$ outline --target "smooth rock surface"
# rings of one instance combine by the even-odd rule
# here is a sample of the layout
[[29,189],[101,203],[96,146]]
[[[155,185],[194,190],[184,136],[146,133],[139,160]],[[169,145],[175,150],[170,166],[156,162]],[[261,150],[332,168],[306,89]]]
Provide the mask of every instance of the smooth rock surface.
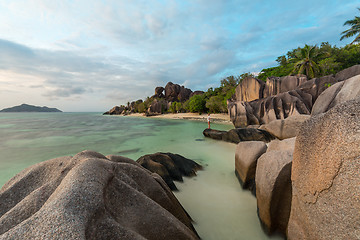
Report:
[[298,134],[298,130],[303,122],[309,119],[311,115],[305,115],[301,114],[303,115],[294,115],[282,120],[278,119],[278,120],[271,121],[270,123],[262,125],[258,128],[265,130],[270,133],[277,138],[281,140],[294,137]]
[[291,212],[288,228],[288,240],[303,239],[317,239],[321,240],[330,239],[359,239],[360,235],[360,180],[359,176],[360,162],[360,97],[355,100],[348,101],[334,107],[327,112],[313,117],[303,124],[296,140],[291,176],[293,192]]
[[266,152],[267,148],[266,144],[261,141],[248,141],[244,142],[240,142],[237,146],[235,152],[235,173],[239,180],[243,188],[253,190],[255,186],[255,176],[257,161],[260,156]]
[[236,143],[236,144],[243,141],[259,141],[270,142],[275,137],[271,135],[271,134],[264,130],[252,128],[237,128],[226,131],[221,131],[213,129],[205,129],[203,132],[203,136],[211,138],[217,140],[221,140],[229,142]]
[[259,218],[265,231],[270,234],[277,230],[285,235],[290,213],[292,195],[291,184],[291,165],[293,154],[289,151],[277,151],[273,150],[265,153],[258,159],[255,178],[256,186],[256,194]]
[[191,223],[190,218],[162,179],[156,174],[152,174],[132,160],[121,157],[106,157],[96,152],[84,151],[73,157],[65,157],[54,159],[39,163],[26,169],[7,182],[0,191],[0,239],[120,239],[199,239]]

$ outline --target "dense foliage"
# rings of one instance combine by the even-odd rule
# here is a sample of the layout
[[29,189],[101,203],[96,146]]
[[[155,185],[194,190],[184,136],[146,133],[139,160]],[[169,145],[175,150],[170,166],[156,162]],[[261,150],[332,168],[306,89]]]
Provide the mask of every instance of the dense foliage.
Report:
[[263,69],[259,75],[258,78],[266,82],[266,77],[276,76],[280,77],[288,75],[301,73],[306,75],[310,78],[323,76],[333,74],[351,66],[358,64],[360,64],[360,44],[348,45],[340,48],[332,45],[327,42],[323,42],[320,46],[312,46],[306,45],[302,48],[299,47],[290,51],[285,55],[280,56],[276,60],[280,66]]

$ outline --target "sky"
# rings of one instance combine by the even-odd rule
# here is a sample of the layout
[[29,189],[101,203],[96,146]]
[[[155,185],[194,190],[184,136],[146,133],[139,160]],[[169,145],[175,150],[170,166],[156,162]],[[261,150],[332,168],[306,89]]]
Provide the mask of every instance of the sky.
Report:
[[300,1],[280,0],[167,0],[75,0],[0,0],[0,109],[25,103],[40,106],[55,107],[67,112],[104,112],[115,106],[153,95],[156,86],[165,86],[168,81],[182,85],[193,90],[206,90],[210,87],[219,87],[221,79],[231,75],[239,75],[246,72],[258,73],[264,68],[277,66],[276,58],[299,46],[319,44],[324,41],[340,47],[350,43],[353,39],[339,40],[341,32],[349,28],[342,23],[359,15],[360,0],[304,0]]

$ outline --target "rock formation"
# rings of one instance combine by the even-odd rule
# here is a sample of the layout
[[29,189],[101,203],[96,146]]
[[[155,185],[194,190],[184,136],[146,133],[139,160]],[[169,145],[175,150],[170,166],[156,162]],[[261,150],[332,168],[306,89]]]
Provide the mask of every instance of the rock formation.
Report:
[[294,137],[298,134],[298,130],[303,122],[309,119],[311,115],[293,115],[285,119],[277,119],[266,124],[260,126],[259,129],[261,129],[265,130],[277,138],[281,140]]
[[0,112],[62,112],[62,111],[56,108],[49,108],[45,106],[44,107],[36,106],[25,104],[20,104],[22,105],[11,107],[12,108],[7,108],[0,110]]
[[316,115],[327,111],[337,105],[346,101],[350,100],[355,99],[360,96],[360,75],[358,75],[346,80],[341,82],[339,82],[330,87],[320,94],[313,107],[311,114]]
[[288,240],[303,239],[317,239],[321,240],[330,239],[359,239],[360,233],[360,203],[359,199],[360,193],[360,180],[359,176],[360,162],[360,97],[337,105],[325,113],[314,116],[303,124],[297,137],[294,154],[291,179],[293,192],[290,218],[288,226]]
[[86,151],[80,153],[73,157],[62,157],[39,163],[21,172],[5,184],[0,191],[0,239],[158,239],[199,239],[191,223],[190,218],[165,183],[157,174],[153,174],[130,159],[117,156],[110,156],[106,157],[98,153]]
[[193,92],[189,89],[184,87],[177,84],[173,84],[172,82],[168,82],[165,87],[165,99],[170,102],[176,101],[183,102],[189,99],[190,95]]
[[[240,83],[235,94],[236,99],[233,101],[228,101],[228,111],[231,119],[235,127],[243,127],[249,125],[257,125],[265,124],[277,119],[284,119],[290,116],[300,114],[310,114],[312,110],[313,106],[319,95],[331,85],[350,78],[360,74],[360,65],[356,65],[340,72],[335,75],[330,75],[306,81],[306,77],[300,77],[288,76],[280,78],[269,78],[262,88],[262,84],[255,80],[247,80],[244,84]],[[261,92],[255,94],[258,90]],[[249,81],[253,83],[250,85]]]
[[257,163],[258,158],[264,153],[266,152],[267,148],[266,144],[261,141],[244,141],[246,142],[241,142],[237,145],[235,153],[235,173],[240,183],[244,189],[248,189],[255,193],[255,175]]
[[202,169],[202,166],[193,161],[182,156],[177,154],[167,153],[157,153],[141,156],[136,162],[140,164],[143,167],[154,173],[156,173],[160,175],[172,191],[177,189],[173,181],[173,180],[182,182],[183,180],[182,176],[186,176],[190,177],[196,175],[196,171]]
[[268,142],[275,138],[271,134],[264,130],[252,128],[236,128],[228,131],[222,131],[211,129],[205,129],[202,134],[206,137],[212,138],[212,139],[225,141],[229,142],[236,143],[236,144],[243,141],[261,141]]

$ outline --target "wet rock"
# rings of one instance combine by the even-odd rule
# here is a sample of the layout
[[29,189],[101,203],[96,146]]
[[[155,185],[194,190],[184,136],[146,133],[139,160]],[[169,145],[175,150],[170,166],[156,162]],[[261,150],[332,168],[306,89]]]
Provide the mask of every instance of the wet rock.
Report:
[[288,227],[288,239],[317,239],[321,240],[330,239],[358,239],[360,226],[359,210],[360,206],[359,198],[360,194],[360,180],[359,176],[360,162],[360,97],[337,105],[325,113],[314,116],[303,124],[297,137],[295,147],[291,178],[293,191],[291,212]]
[[187,177],[195,176],[197,171],[202,169],[202,166],[193,161],[182,156],[177,154],[167,153],[157,153],[141,156],[136,162],[145,168],[152,172],[159,174],[164,180],[171,190],[177,190],[177,189],[173,181],[178,181],[183,182],[183,176],[189,176]]
[[121,157],[106,157],[98,153],[88,151],[84,151],[73,157],[63,157],[42,162],[26,169],[7,182],[0,191],[0,239],[157,239],[199,239],[191,223],[190,218],[162,179],[156,174],[151,173],[132,160]]
[[226,131],[222,131],[211,129],[205,129],[202,134],[206,137],[212,138],[216,140],[221,140],[234,143],[238,143],[242,141],[261,141],[268,142],[275,138],[271,134],[264,130],[252,128],[237,128]]

